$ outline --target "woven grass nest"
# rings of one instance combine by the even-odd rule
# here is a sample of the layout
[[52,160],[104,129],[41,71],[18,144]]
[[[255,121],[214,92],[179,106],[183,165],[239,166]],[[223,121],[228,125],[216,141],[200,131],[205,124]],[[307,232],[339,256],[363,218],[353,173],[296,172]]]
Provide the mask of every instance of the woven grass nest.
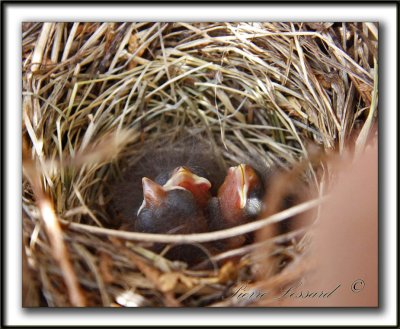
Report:
[[[23,147],[22,215],[23,238],[23,306],[192,306],[268,306],[268,299],[234,298],[235,291],[245,284],[248,289],[276,289],[307,272],[307,247],[310,235],[305,227],[285,231],[274,238],[264,234],[284,219],[317,206],[322,193],[321,184],[330,174],[321,154],[340,154],[349,148],[356,151],[363,149],[377,119],[377,24],[371,23],[24,23],[22,27],[23,89],[22,129]],[[280,169],[288,186],[295,176],[314,190],[317,197],[259,220],[226,230],[188,236],[170,235],[151,236],[147,234],[120,229],[110,209],[110,184],[120,177],[125,168],[139,159],[146,147],[156,141],[175,141],[182,135],[203,136],[229,165],[238,164],[245,156],[254,155],[267,166]],[[153,252],[147,245],[152,242],[199,244],[257,231],[254,243],[210,256],[213,267],[194,268],[183,262],[171,260]],[[258,274],[264,266],[269,274]]]

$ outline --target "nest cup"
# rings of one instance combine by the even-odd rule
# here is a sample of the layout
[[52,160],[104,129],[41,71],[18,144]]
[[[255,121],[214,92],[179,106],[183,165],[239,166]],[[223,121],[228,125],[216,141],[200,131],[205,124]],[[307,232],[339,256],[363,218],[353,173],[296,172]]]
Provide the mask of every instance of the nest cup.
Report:
[[[174,141],[184,134],[203,136],[228,164],[236,164],[251,155],[267,166],[289,170],[301,163],[307,163],[297,176],[318,191],[321,178],[322,161],[309,161],[315,151],[343,153],[347,145],[356,152],[364,148],[377,116],[377,24],[369,23],[24,23],[22,30],[23,86],[22,132],[23,146],[22,216],[23,238],[23,306],[232,306],[269,305],[265,299],[238,299],[235,293],[241,286],[259,288],[285,283],[284,274],[291,279],[303,273],[287,265],[304,254],[304,239],[266,249],[280,261],[270,262],[271,257],[253,258],[250,245],[234,254],[237,260],[216,265],[211,269],[189,269],[185,264],[168,260],[147,248],[137,233],[118,230],[119,225],[110,209],[110,184],[123,174],[124,169],[140,160],[145,146],[155,141]],[[266,264],[270,271],[268,275],[256,274]]]

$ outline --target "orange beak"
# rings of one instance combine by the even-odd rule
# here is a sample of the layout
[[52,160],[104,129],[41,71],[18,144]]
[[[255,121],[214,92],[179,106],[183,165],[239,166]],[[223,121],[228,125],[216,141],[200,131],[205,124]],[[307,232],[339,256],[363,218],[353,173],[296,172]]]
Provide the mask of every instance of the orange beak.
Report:
[[205,206],[207,202],[211,196],[210,193],[211,183],[205,178],[198,176],[185,167],[177,167],[174,171],[170,179],[166,183],[163,187],[167,190],[173,189],[179,187],[186,189],[192,193],[197,203],[201,206]]

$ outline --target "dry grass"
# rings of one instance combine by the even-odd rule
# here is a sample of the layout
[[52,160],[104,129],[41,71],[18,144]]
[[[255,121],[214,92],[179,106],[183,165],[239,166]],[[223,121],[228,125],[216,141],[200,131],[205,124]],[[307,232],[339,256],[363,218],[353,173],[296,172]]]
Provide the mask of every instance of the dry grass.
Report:
[[[246,281],[265,288],[302,274],[303,266],[296,271],[297,259],[303,255],[305,249],[298,244],[273,249],[273,253],[291,253],[291,272],[278,272],[271,278],[256,278],[252,271],[251,252],[256,246],[245,246],[226,255],[214,255],[214,261],[233,255],[240,256],[242,260],[208,270],[192,270],[177,262],[172,262],[138,245],[136,241],[197,242],[211,241],[257,230],[318,204],[321,200],[311,201],[255,222],[224,231],[201,234],[192,237],[175,235],[157,236],[111,229],[113,220],[107,206],[110,201],[107,185],[129,161],[134,161],[140,154],[143,142],[158,138],[173,139],[183,132],[202,132],[217,146],[227,161],[235,162],[249,154],[255,154],[268,165],[289,169],[306,162],[304,178],[322,194],[322,178],[330,174],[321,161],[311,161],[317,152],[342,154],[348,147],[357,153],[363,150],[377,120],[378,90],[378,25],[372,23],[53,23],[24,23],[22,35],[23,81],[23,183],[24,306],[236,306],[232,291]],[[274,245],[272,239],[256,243]],[[297,232],[289,232],[286,237],[292,237]]]

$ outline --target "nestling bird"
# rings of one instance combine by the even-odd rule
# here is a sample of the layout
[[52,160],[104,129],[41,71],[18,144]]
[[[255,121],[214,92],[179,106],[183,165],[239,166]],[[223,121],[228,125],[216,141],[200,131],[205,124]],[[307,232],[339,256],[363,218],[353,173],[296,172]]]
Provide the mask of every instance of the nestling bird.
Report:
[[[229,168],[227,175],[223,183],[218,190],[217,196],[211,199],[208,206],[209,220],[209,230],[219,230],[243,224],[256,219],[257,215],[261,212],[264,187],[259,175],[250,165],[244,164],[237,165],[239,166]],[[232,248],[242,245],[247,238],[243,236],[229,239],[228,248]]]
[[[201,142],[184,142],[180,141],[164,147],[156,146],[144,148],[145,154],[133,165],[127,168],[121,181],[113,185],[113,192],[112,205],[115,212],[122,220],[122,229],[149,233],[172,234],[183,234],[198,233],[208,231],[208,223],[206,211],[206,207],[211,197],[211,193],[215,194],[225,175],[225,167],[220,164],[208,144]],[[192,264],[205,258],[206,254],[198,247],[190,245],[176,245],[164,256],[176,260],[182,260]],[[152,249],[157,252],[162,251],[167,244],[155,244]]]
[[[199,206],[205,199],[201,192],[205,191],[205,195],[209,194],[208,188],[212,185],[205,179],[197,176],[193,174],[185,168],[179,168],[166,183],[162,186],[151,180],[145,177],[142,179],[144,200],[138,211],[135,223],[135,231],[148,233],[177,234],[184,234],[199,233],[207,231],[207,221],[204,212],[204,207]],[[204,259],[206,255],[202,250],[197,247],[190,245],[178,245],[169,250],[165,256],[171,259],[185,261],[190,264],[192,264]],[[165,248],[165,244],[157,243],[151,248],[156,252],[160,252]],[[186,185],[188,189],[182,187],[178,184]],[[189,189],[195,191],[194,195]],[[198,201],[195,196],[199,196]]]
[[179,167],[174,172],[170,179],[162,186],[151,180],[145,177],[142,179],[143,191],[143,202],[137,213],[135,231],[153,233],[175,233],[186,234],[198,232],[203,232],[207,230],[207,222],[204,213],[204,206],[210,197],[209,191],[211,184],[207,179],[197,176],[184,167]]

